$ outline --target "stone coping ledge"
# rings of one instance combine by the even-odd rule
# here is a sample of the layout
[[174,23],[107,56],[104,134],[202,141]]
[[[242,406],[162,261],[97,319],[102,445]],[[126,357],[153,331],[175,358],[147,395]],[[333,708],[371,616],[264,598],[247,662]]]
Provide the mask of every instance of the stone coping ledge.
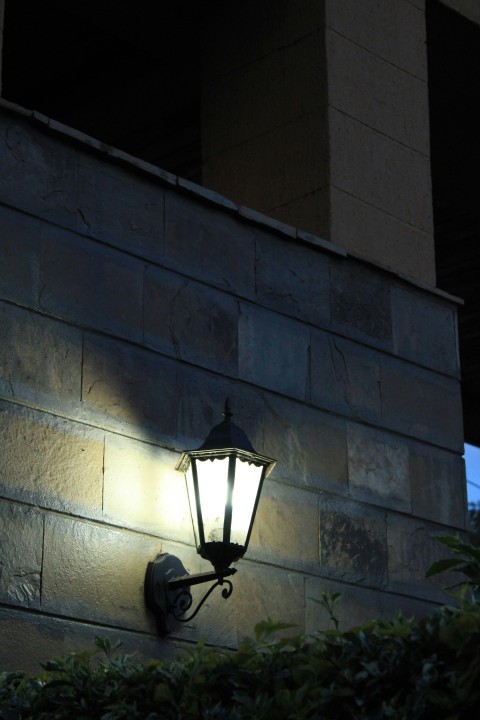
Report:
[[43,126],[54,132],[94,150],[114,160],[137,170],[170,186],[218,208],[238,215],[245,221],[275,232],[291,240],[299,241],[307,245],[343,258],[350,257],[359,260],[395,276],[403,281],[457,305],[464,305],[463,299],[410,277],[398,270],[375,262],[359,254],[353,253],[330,241],[287,224],[256,210],[237,204],[221,194],[164,170],[153,164],[122,151],[76,129],[55,120],[37,111],[27,109],[0,97],[0,108],[4,109]]

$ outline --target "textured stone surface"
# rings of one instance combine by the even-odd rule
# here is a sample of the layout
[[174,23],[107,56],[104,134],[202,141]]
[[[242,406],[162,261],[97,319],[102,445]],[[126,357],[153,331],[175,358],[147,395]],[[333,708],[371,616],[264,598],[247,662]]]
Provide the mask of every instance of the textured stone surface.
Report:
[[20,308],[0,302],[0,394],[34,403],[46,403],[47,407],[55,407],[64,403],[77,403],[80,397],[81,365],[81,334],[76,329]]
[[378,505],[393,508],[407,512],[411,512],[409,464],[409,451],[407,446],[394,436],[350,423],[348,427],[348,446],[349,486],[351,497]]
[[235,589],[230,602],[234,603],[237,626],[237,637],[239,641],[245,636],[253,636],[255,624],[264,621],[269,617],[277,621],[288,623],[294,626],[282,634],[296,634],[304,631],[304,578],[301,574],[282,571],[276,568],[267,566],[255,566],[250,563],[242,562],[234,579]]
[[408,289],[393,285],[391,294],[392,300],[392,317],[394,344],[395,352],[399,355],[418,363],[455,377],[459,377],[459,364],[456,313],[454,308],[434,300],[424,294],[415,293]]
[[13,499],[55,509],[96,516],[100,515],[102,506],[103,465],[104,445],[102,433],[88,427],[17,405],[0,401],[1,446],[0,451],[0,486],[2,494]]
[[51,314],[111,334],[116,334],[140,342],[143,335],[143,263],[114,250],[54,227],[49,227],[43,234],[40,275],[40,307]]
[[320,556],[322,572],[331,578],[373,587],[385,587],[387,579],[386,513],[376,508],[345,500],[325,497],[320,499]]
[[265,438],[264,447],[278,462],[274,476],[290,484],[310,486],[322,490],[343,494],[347,494],[347,456],[346,423],[339,419],[293,402],[272,396],[267,396],[263,415]]
[[299,228],[300,231],[307,231],[328,239],[331,237],[330,222],[330,188],[328,186],[315,190],[305,196],[297,197],[288,202],[269,210],[269,214],[276,218],[293,226]]
[[447,595],[440,589],[459,581],[459,576],[453,573],[443,573],[427,580],[424,575],[434,561],[448,556],[448,549],[435,540],[435,535],[445,534],[444,529],[416,518],[410,518],[389,513],[388,518],[388,589],[397,592],[416,597],[444,602],[448,602]]
[[454,526],[462,529],[465,527],[467,502],[465,480],[465,471],[463,458],[453,454],[431,448],[422,448],[415,445],[410,454],[410,469],[412,504],[412,510],[414,515],[447,525]]
[[366,339],[388,349],[391,345],[392,330],[391,325],[390,290],[388,282],[372,269],[344,261],[332,262],[332,282],[331,311],[332,323],[353,338]]
[[154,658],[172,661],[181,647],[170,639],[112,628],[50,617],[39,613],[32,614],[4,608],[0,612],[0,632],[3,640],[0,646],[0,671],[21,671],[38,674],[42,669],[42,664],[51,659],[74,652],[94,650],[94,638],[100,636],[109,640],[113,645],[117,642],[121,642],[120,653],[134,653],[138,661]]
[[264,485],[252,533],[249,549],[249,558],[264,561],[292,569],[318,569],[319,551],[318,541],[319,529],[318,497],[315,493],[287,486],[274,481],[267,479]]
[[262,305],[311,323],[321,325],[330,322],[330,262],[325,254],[298,244],[289,242],[282,242],[278,238],[259,233],[257,242],[256,287],[257,299]]
[[38,240],[41,224],[29,217],[0,205],[0,297],[31,306],[35,306],[38,300]]
[[343,415],[376,423],[381,423],[380,380],[381,354],[357,344],[323,332],[311,332],[311,369],[310,400],[319,407],[339,412]]
[[45,522],[45,531],[42,588],[42,608],[50,613],[132,629],[154,632],[154,619],[146,610],[144,602],[144,578],[147,562],[155,556],[162,546],[159,540],[151,537],[64,517],[48,516]]
[[433,373],[400,361],[385,362],[381,369],[381,402],[383,422],[384,426],[459,452],[463,452],[462,411],[459,381]]
[[43,514],[30,508],[20,506],[0,500],[0,537],[2,538],[0,546],[0,602],[26,607],[39,608],[40,602],[42,571]]
[[151,445],[109,434],[106,438],[105,454],[104,513],[109,522],[182,541],[188,538],[193,543],[192,525],[183,473],[174,470],[180,455]]
[[158,440],[160,435],[170,438],[175,435],[176,368],[173,362],[138,347],[93,336],[86,336],[84,346],[82,395],[83,413],[87,417],[93,413],[100,426],[122,427],[126,425],[142,429]]
[[255,307],[242,304],[239,326],[239,376],[243,379],[265,388],[298,398],[304,398],[306,389],[309,336],[308,328],[282,316]]
[[228,295],[156,268],[151,268],[147,271],[145,283],[145,342],[153,348],[200,366],[206,366],[226,374],[236,376],[237,372],[237,331],[239,310],[237,302]]
[[254,293],[254,233],[251,227],[243,225],[226,213],[203,205],[173,193],[168,193],[166,197],[165,220],[166,263],[170,267],[190,276],[242,296],[252,297]]

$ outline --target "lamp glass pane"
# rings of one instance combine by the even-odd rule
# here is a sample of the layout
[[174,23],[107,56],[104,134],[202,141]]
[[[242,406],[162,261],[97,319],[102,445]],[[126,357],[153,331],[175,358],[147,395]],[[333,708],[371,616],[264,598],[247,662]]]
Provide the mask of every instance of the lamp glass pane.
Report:
[[205,542],[222,542],[225,513],[225,507],[227,496],[229,457],[219,459],[197,460],[197,473],[205,537]]
[[246,540],[251,521],[256,499],[263,470],[263,466],[257,466],[237,458],[236,463],[235,481],[234,486],[232,502],[233,509],[231,531],[231,542],[245,545]]
[[186,484],[192,520],[195,539],[195,544],[198,549],[200,541],[198,526],[198,518],[196,509],[195,492],[194,488],[192,468],[192,464],[190,463],[188,468],[185,473]]

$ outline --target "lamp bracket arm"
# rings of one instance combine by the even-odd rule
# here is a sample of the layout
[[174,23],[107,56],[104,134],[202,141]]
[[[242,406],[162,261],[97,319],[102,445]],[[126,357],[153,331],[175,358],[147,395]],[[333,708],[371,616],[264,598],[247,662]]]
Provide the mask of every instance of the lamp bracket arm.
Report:
[[218,572],[206,573],[201,573],[190,575],[187,574],[179,577],[175,577],[167,580],[168,591],[179,589],[208,582],[215,581],[220,582],[224,578],[233,575],[238,571],[234,568],[229,568]]
[[185,612],[191,607],[192,601],[192,596],[188,589],[182,589],[174,599],[171,607],[172,613],[177,621],[183,623],[191,621],[197,614],[212,592],[219,586],[226,585],[222,591],[222,597],[227,600],[233,592],[233,585],[231,581],[220,576],[207,591],[197,605],[192,614],[185,616]]

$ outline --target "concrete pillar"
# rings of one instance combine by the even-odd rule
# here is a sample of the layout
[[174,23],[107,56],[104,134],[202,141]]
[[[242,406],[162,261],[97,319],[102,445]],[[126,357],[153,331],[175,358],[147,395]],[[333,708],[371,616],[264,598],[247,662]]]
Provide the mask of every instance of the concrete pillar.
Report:
[[5,0],[0,0],[0,97],[2,92],[2,71],[3,49],[3,40],[4,22],[4,18]]
[[429,149],[427,70],[426,63],[424,1],[399,0],[302,0],[296,4],[286,0],[249,0],[217,8],[206,24],[203,58],[203,184],[276,218],[329,239],[364,258],[434,286],[435,279]]

